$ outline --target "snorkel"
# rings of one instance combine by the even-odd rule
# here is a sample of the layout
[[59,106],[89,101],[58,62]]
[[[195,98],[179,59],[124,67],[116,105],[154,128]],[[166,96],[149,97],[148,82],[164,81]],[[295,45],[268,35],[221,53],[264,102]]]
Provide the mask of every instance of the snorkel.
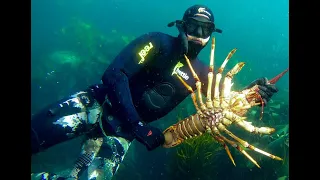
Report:
[[[206,38],[201,38],[191,35],[187,34],[187,33],[185,30],[185,24],[186,22],[182,20],[177,20],[172,22],[171,22],[166,26],[171,27],[176,26],[179,32],[178,38],[180,39],[181,43],[182,51],[184,54],[188,54],[189,50],[189,43],[192,43],[199,46],[197,49],[199,49],[197,53],[195,55],[199,53],[201,49],[205,47],[209,40],[211,36],[209,36]],[[220,29],[215,28],[213,31],[214,32],[222,33],[222,30]]]
[[172,22],[167,25],[168,27],[172,27],[172,26],[176,25],[177,28],[179,32],[178,38],[181,40],[182,50],[183,53],[186,54],[188,53],[188,39],[185,31],[183,25],[184,27],[184,22],[181,20],[177,20],[173,22]]
[[[186,10],[183,17],[183,20],[178,20],[171,22],[167,25],[169,27],[176,26],[179,32],[178,38],[179,38],[181,42],[182,52],[185,54],[189,54],[189,56],[197,56],[200,51],[205,47],[208,42],[210,38],[212,33],[215,32],[222,33],[222,30],[215,28],[214,19],[213,15],[210,9],[205,6],[195,5]],[[196,33],[199,31],[200,33]]]

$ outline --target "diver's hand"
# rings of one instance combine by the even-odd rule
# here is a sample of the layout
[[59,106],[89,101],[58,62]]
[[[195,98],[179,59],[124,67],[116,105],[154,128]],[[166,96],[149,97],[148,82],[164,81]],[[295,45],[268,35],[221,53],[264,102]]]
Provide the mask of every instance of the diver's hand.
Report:
[[[259,90],[258,92],[263,100],[265,105],[267,104],[273,95],[274,93],[278,92],[278,90],[274,84],[271,84],[269,83],[267,78],[266,77],[262,77],[262,78],[257,79],[252,82],[246,87],[243,89],[248,89],[256,85],[258,85]],[[261,106],[260,104],[259,106]]]
[[164,144],[165,139],[163,134],[160,130],[160,129],[147,125],[142,125],[144,124],[140,123],[133,127],[133,133],[135,137],[140,143],[144,144],[149,151],[153,150],[160,146]]

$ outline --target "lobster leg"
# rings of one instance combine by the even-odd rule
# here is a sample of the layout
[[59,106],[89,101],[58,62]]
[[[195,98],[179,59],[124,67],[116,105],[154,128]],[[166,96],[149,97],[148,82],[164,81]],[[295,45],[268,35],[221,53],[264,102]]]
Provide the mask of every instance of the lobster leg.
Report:
[[203,114],[202,113],[199,107],[198,106],[195,93],[194,92],[192,88],[178,75],[176,75],[178,78],[182,83],[191,93],[191,97],[193,101],[193,103],[196,109],[199,114]]
[[251,124],[252,123],[244,120],[239,120],[241,121],[236,121],[237,125],[238,125],[247,131],[251,133],[262,134],[268,134],[268,135],[273,133],[275,130],[274,128],[264,127],[256,127]]
[[219,129],[225,132],[231,137],[237,141],[242,145],[245,147],[255,151],[259,153],[269,157],[276,160],[283,160],[280,157],[276,156],[261,150],[251,145],[247,142],[236,136],[231,132],[225,128],[225,126],[220,123],[218,126],[218,130]]
[[234,75],[235,75],[242,69],[245,64],[244,62],[239,62],[241,63],[237,63],[226,75],[224,79],[223,85],[222,87],[220,99],[221,107],[224,108],[228,107],[230,103],[230,98],[231,88],[233,84],[231,81],[232,81]]
[[243,154],[253,163],[259,168],[261,168],[257,162],[243,149],[242,149],[240,145],[239,147],[239,144],[231,140],[230,140],[223,136],[221,136],[221,138],[232,146],[236,148],[237,150]]
[[234,165],[235,166],[236,166],[235,162],[232,156],[228,146],[227,146],[225,142],[221,136],[222,136],[216,127],[213,128],[213,133],[210,133],[212,137],[220,143],[225,149],[228,155],[228,156]]
[[209,69],[208,78],[207,93],[207,97],[206,104],[208,108],[213,110],[213,106],[211,94],[212,86],[213,77],[214,63],[214,59],[215,43],[215,37],[213,37],[212,40],[211,49],[210,60]]
[[204,103],[203,102],[201,90],[201,82],[198,76],[195,72],[190,62],[190,61],[186,55],[184,55],[185,58],[189,67],[190,71],[191,71],[194,78],[196,82],[197,92],[198,90],[198,100],[200,104],[200,108],[201,110],[205,110],[207,109]]
[[[246,101],[246,94],[249,95],[256,95],[256,92],[251,92],[250,89],[246,89],[248,90],[244,90],[241,94],[238,94],[238,96],[233,98],[230,103],[231,105],[231,110],[232,108],[234,112],[235,111],[247,110],[251,108],[253,106],[259,105],[261,103],[256,103],[253,101],[249,103],[244,102],[245,99]],[[248,91],[247,93],[243,93],[244,91]]]
[[222,75],[222,73],[226,65],[229,60],[233,55],[237,49],[235,47],[228,55],[224,61],[221,66],[218,70],[218,72],[216,76],[215,89],[214,93],[214,97],[213,101],[215,109],[216,108],[220,108],[219,91],[219,86]]
[[[264,127],[256,127],[251,124],[251,122],[245,121],[246,117],[242,117],[237,115],[230,111],[226,110],[223,111],[224,116],[232,122],[236,122],[237,124],[238,125],[247,131],[251,133],[260,134],[270,134],[274,132],[275,130],[274,128]],[[227,124],[225,123],[223,122],[223,124]]]

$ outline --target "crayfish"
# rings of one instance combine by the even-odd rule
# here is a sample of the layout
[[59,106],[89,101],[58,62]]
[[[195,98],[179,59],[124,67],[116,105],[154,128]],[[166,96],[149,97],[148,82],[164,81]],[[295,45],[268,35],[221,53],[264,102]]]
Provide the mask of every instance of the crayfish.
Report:
[[[225,76],[222,86],[221,91],[219,89],[220,82],[222,77],[222,73],[226,65],[237,49],[236,48],[231,51],[225,59],[218,71],[215,78],[214,94],[212,100],[211,93],[213,83],[214,61],[215,39],[213,36],[212,40],[208,78],[206,102],[204,103],[202,99],[201,88],[201,82],[193,68],[188,57],[184,55],[186,61],[195,80],[197,89],[198,101],[197,100],[196,94],[190,86],[178,75],[177,76],[184,85],[191,93],[191,97],[197,113],[186,118],[171,126],[164,131],[165,141],[163,147],[168,148],[176,146],[182,143],[186,139],[202,135],[204,133],[210,133],[211,136],[224,147],[229,157],[235,166],[235,163],[227,144],[229,144],[238,150],[243,154],[258,167],[260,168],[259,164],[241,147],[248,148],[276,160],[282,160],[281,158],[259,149],[233,134],[233,133],[226,128],[233,123],[235,123],[250,133],[261,134],[270,134],[274,132],[275,128],[265,127],[256,127],[251,124],[251,122],[246,121],[244,115],[251,107],[259,105],[263,108],[263,102],[258,92],[258,85],[256,85],[251,88],[240,91],[231,91],[233,76],[239,72],[245,64],[244,62],[237,63]],[[286,70],[267,82],[274,84],[289,70],[287,68]],[[234,140],[231,140],[222,135],[222,132],[229,136]]]

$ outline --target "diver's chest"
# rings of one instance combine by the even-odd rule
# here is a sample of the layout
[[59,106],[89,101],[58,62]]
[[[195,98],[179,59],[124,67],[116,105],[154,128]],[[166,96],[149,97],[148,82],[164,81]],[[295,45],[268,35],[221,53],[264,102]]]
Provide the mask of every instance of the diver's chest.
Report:
[[[163,67],[164,68],[155,67],[157,68],[147,68],[151,70],[143,76],[143,82],[139,81],[142,87],[144,87],[141,93],[141,98],[139,98],[139,105],[143,104],[148,107],[148,109],[158,110],[164,108],[172,108],[178,104],[186,98],[191,93],[186,86],[190,86],[195,91],[195,81],[187,64],[183,62],[179,61],[174,63],[173,63]],[[137,84],[134,85],[137,86]]]
[[158,66],[150,68],[149,69],[149,70],[145,72],[145,76],[149,79],[149,83],[155,83],[154,85],[158,84],[159,83],[169,83],[175,86],[179,92],[180,91],[186,89],[184,83],[188,84],[188,85],[194,89],[195,89],[195,81],[192,74],[190,69],[188,66],[187,62],[183,59],[176,61],[178,60],[166,61],[164,62]]

